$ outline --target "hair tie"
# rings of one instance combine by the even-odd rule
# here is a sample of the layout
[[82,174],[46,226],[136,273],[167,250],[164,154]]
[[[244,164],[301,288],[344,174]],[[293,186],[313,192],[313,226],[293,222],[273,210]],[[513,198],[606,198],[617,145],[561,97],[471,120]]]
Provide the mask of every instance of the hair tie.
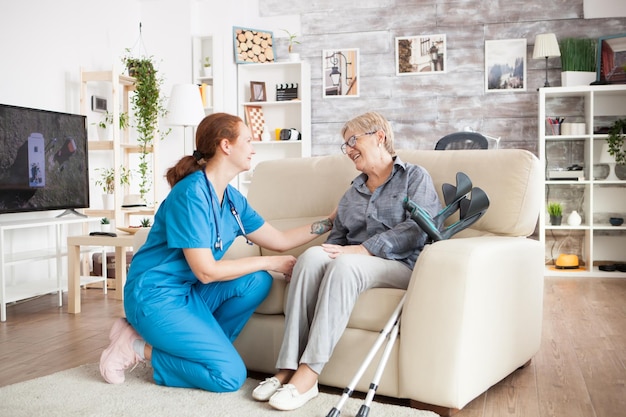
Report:
[[204,155],[200,152],[198,150],[194,150],[193,154],[191,155],[197,160],[195,161],[200,162],[204,157]]

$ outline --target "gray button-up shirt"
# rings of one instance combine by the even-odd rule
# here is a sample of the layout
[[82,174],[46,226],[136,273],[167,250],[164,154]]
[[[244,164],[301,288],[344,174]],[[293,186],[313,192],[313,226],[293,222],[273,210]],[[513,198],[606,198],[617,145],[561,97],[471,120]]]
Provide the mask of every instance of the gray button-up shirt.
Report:
[[405,163],[396,156],[390,177],[372,193],[366,186],[367,174],[361,174],[353,180],[351,187],[343,196],[339,202],[337,215],[326,243],[342,245],[355,245],[362,244],[372,255],[402,262],[412,269],[427,239],[427,235],[410,216],[403,206],[403,200],[407,196],[419,205],[433,217],[441,210],[441,204],[429,174],[423,167]]

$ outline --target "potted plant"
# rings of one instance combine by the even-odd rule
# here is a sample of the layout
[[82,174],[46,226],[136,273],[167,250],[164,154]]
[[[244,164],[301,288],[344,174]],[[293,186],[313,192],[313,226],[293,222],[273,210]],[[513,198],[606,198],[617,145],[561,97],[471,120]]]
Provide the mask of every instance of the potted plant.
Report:
[[597,41],[593,39],[579,38],[566,38],[559,41],[559,46],[561,57],[562,72],[561,74],[562,86],[570,86],[587,85],[596,80],[596,53]]
[[140,222],[140,226],[143,227],[151,227],[151,222],[150,218],[142,218],[142,220]]
[[290,61],[299,61],[300,57],[299,53],[297,53],[293,52],[293,48],[295,44],[300,44],[302,43],[297,40],[297,35],[296,33],[292,33],[284,29],[281,29],[287,34],[288,38],[288,50]]
[[[164,117],[167,113],[164,103],[164,98],[161,94],[160,89],[164,79],[159,75],[151,57],[134,58],[129,55],[121,59],[128,69],[130,75],[135,78],[135,90],[130,100],[132,113],[135,122],[134,124],[137,134],[137,141],[140,149],[138,170],[139,176],[139,191],[142,199],[146,202],[146,195],[152,188],[150,177],[151,171],[148,159],[151,152],[153,143],[156,138],[162,139],[169,133],[169,129],[161,132],[158,127],[159,118]],[[130,55],[130,49],[125,50]]]
[[622,119],[618,119],[610,126],[606,140],[608,147],[608,153],[615,158],[615,164],[622,165],[626,164],[626,150],[624,147],[626,128],[626,118]]
[[550,224],[556,226],[561,225],[563,209],[562,204],[557,202],[552,202],[548,204],[547,210],[550,217]]
[[[96,124],[98,128],[98,133],[100,140],[106,140],[110,139],[108,132],[108,127],[113,125],[113,113],[106,111],[103,115],[101,120]],[[125,130],[128,126],[128,114],[124,112],[120,112],[119,117],[119,126],[120,130]]]
[[[112,210],[114,205],[115,179],[115,170],[112,168],[98,168],[97,171],[100,171],[100,177],[95,182],[96,186],[100,186],[104,193],[103,196],[103,206],[105,210]],[[128,168],[121,166],[119,171],[120,173],[120,185],[129,185],[131,172]]]
[[210,58],[209,56],[205,56],[203,61],[204,77],[212,77],[212,70]]
[[101,231],[104,232],[111,232],[112,228],[112,224],[111,226],[110,221],[107,217],[103,217],[100,221],[101,227]]

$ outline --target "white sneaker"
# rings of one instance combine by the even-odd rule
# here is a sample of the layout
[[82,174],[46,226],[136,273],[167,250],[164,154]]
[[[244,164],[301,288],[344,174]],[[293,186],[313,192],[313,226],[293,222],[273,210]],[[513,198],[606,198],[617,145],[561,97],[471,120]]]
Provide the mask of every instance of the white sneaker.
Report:
[[280,381],[275,377],[270,377],[272,378],[267,378],[263,381],[253,390],[252,395],[253,398],[258,401],[268,401],[277,391],[282,385]]
[[286,384],[275,393],[269,400],[269,405],[278,410],[287,411],[294,410],[302,406],[319,394],[317,381],[314,386],[306,392],[301,395],[293,384]]

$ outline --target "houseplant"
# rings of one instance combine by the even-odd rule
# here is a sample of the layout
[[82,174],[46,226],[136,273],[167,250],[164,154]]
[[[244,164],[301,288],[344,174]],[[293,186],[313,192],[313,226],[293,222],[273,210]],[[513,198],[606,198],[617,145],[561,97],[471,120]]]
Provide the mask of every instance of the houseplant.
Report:
[[210,57],[205,55],[203,63],[204,75],[206,77],[211,77],[212,75],[212,69],[210,59]]
[[556,202],[552,202],[548,204],[547,210],[550,217],[550,221],[551,225],[555,225],[557,226],[561,224],[562,218],[563,208],[561,203]]
[[164,98],[159,89],[164,81],[155,67],[152,57],[143,57],[137,58],[130,56],[130,50],[126,49],[127,55],[121,59],[128,69],[129,74],[135,78],[135,91],[130,100],[132,113],[135,122],[134,124],[137,134],[137,141],[140,149],[138,170],[139,176],[139,191],[142,199],[146,202],[146,194],[151,190],[152,186],[150,178],[151,170],[148,163],[148,159],[153,143],[156,138],[162,139],[169,133],[169,129],[161,132],[158,125],[159,118],[164,117],[167,113],[164,103]]
[[293,48],[295,44],[300,44],[302,43],[297,40],[297,35],[296,33],[292,33],[284,29],[281,29],[287,34],[288,38],[288,50],[290,61],[299,61],[300,57],[299,53],[297,53],[293,52]]
[[101,231],[104,232],[110,232],[112,228],[110,221],[107,217],[103,217],[100,221],[101,227]]
[[[111,138],[108,135],[108,127],[113,125],[113,113],[106,110],[100,121],[96,123],[99,131],[99,136],[100,140],[106,140]],[[128,114],[125,112],[120,112],[119,117],[119,129],[122,130],[126,129],[128,126]]]
[[615,164],[622,165],[626,164],[626,150],[624,147],[626,128],[626,118],[622,119],[618,119],[610,126],[606,140],[608,144],[608,153],[615,158]]
[[[99,186],[103,191],[103,203],[104,209],[110,210],[113,209],[115,186],[115,170],[112,168],[99,168],[95,170],[100,172],[99,178],[95,181],[95,185]],[[119,170],[120,181],[120,185],[129,185],[131,173],[128,168],[121,166]]]
[[567,86],[588,85],[596,79],[596,49],[597,41],[593,39],[577,38],[564,38],[559,42],[559,46],[561,57],[562,72],[561,74],[562,86]]

